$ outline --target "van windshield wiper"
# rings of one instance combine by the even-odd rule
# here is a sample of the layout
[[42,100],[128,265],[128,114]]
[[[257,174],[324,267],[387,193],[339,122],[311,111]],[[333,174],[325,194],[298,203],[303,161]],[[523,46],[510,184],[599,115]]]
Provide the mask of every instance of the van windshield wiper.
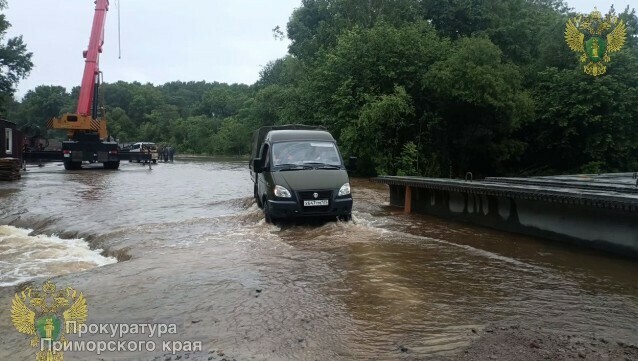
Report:
[[287,171],[300,170],[311,169],[313,168],[308,166],[296,164],[278,164],[277,167],[283,167],[279,170],[282,171]]
[[324,163],[320,162],[304,162],[304,165],[310,165],[317,166],[317,169],[341,169],[341,166],[337,165]]

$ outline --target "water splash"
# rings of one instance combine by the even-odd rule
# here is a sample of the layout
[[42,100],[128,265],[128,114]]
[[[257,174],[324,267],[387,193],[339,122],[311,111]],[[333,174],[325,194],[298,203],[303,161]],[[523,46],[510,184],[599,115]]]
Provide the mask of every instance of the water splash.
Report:
[[49,277],[81,271],[118,262],[115,258],[101,256],[101,249],[94,250],[90,249],[88,243],[82,239],[63,239],[56,236],[32,235],[32,230],[7,226],[0,226],[0,287],[12,286],[37,277]]

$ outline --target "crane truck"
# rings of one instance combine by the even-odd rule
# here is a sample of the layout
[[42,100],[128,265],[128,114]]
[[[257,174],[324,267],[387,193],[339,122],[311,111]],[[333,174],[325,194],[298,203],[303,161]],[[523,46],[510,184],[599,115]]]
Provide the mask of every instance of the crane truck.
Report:
[[53,118],[47,121],[47,129],[66,130],[68,140],[62,143],[62,154],[58,151],[41,151],[25,152],[24,156],[25,160],[40,160],[63,161],[65,169],[70,170],[81,169],[83,162],[96,163],[102,163],[105,169],[119,169],[120,160],[126,159],[131,160],[150,161],[152,155],[141,153],[132,153],[120,150],[116,141],[111,141],[108,133],[104,107],[100,105],[100,87],[102,78],[99,66],[99,56],[102,52],[104,41],[104,31],[107,13],[109,9],[109,0],[96,0],[95,12],[88,47],[83,53],[85,64],[76,112],[64,114],[58,118]]
[[101,74],[99,68],[99,58],[104,42],[104,28],[110,0],[97,0],[88,49],[84,51],[85,65],[76,113],[70,113],[64,114],[59,118],[50,119],[47,123],[48,128],[66,130],[69,141],[62,142],[62,148],[65,169],[80,169],[83,161],[103,163],[105,169],[119,169],[118,142],[109,142],[104,109],[99,107],[99,98]]

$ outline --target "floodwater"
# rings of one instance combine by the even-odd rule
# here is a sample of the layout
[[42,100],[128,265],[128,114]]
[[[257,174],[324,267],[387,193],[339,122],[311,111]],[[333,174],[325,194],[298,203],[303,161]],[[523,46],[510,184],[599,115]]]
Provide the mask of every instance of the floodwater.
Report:
[[[19,182],[0,183],[0,334],[0,359],[34,360],[36,350],[29,346],[30,336],[18,333],[10,322],[11,299],[24,284],[37,288],[50,277],[60,288],[70,286],[84,293],[89,311],[88,323],[163,323],[176,325],[175,341],[202,341],[203,351],[187,353],[188,358],[206,360],[221,352],[238,359],[271,360],[394,360],[456,355],[474,339],[474,330],[499,322],[537,326],[546,330],[610,339],[631,344],[638,344],[638,263],[551,242],[455,223],[423,215],[406,215],[388,205],[388,189],[363,179],[353,180],[354,212],[353,222],[266,225],[260,209],[254,204],[247,162],[184,158],[172,164],[156,164],[152,170],[138,164],[123,163],[119,171],[66,171],[58,164],[30,168]],[[101,353],[65,351],[64,360],[163,359],[166,352],[160,349],[152,350]],[[83,336],[105,341],[109,334]],[[122,338],[137,340],[141,335],[128,335]]]

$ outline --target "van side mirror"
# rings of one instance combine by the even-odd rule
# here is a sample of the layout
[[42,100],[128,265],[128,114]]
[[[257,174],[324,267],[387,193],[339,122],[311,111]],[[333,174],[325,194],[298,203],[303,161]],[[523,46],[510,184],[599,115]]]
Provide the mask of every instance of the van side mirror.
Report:
[[253,171],[258,174],[261,173],[262,173],[262,163],[260,158],[255,158],[254,160],[253,158],[252,165]]
[[348,171],[356,171],[357,167],[357,157],[349,157],[349,159],[347,167],[346,167]]

